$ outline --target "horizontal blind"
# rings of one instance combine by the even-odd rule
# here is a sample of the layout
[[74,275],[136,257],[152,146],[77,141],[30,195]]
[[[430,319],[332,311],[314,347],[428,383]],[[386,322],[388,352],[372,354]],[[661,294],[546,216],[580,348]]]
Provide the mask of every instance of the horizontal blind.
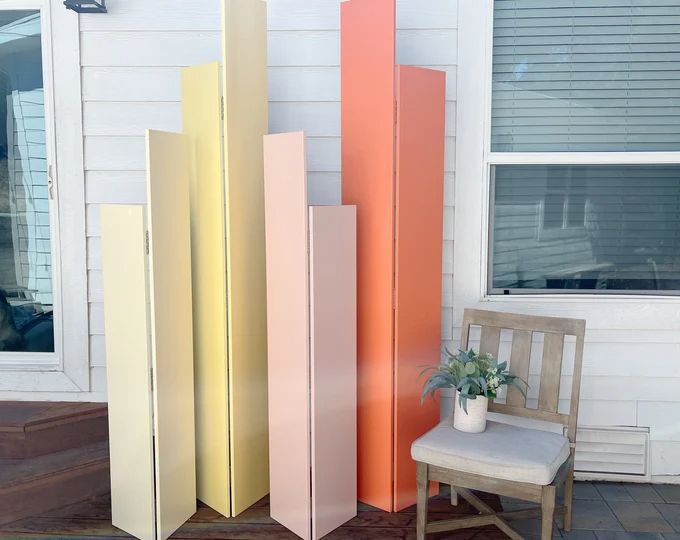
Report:
[[544,290],[630,292],[680,292],[680,165],[646,166],[612,165],[590,166],[542,165],[499,165],[494,168],[493,243],[492,263],[490,267],[492,286],[496,289]]
[[491,147],[494,152],[625,151],[680,151],[680,2],[676,0],[494,0],[493,87]]

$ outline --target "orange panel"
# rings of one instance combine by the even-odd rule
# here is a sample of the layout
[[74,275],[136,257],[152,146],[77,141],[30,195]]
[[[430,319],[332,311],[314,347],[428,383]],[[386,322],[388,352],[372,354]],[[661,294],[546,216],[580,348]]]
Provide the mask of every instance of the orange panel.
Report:
[[419,375],[423,365],[438,364],[440,357],[441,322],[441,286],[443,211],[445,76],[443,72],[419,68],[399,66],[397,77],[397,176],[396,254],[395,371],[394,509],[398,511],[416,503],[416,468],[410,454],[411,443],[439,422],[439,403],[428,399],[421,408],[420,399],[423,380]]
[[393,283],[394,169],[395,31],[395,0],[350,0],[341,4],[342,142],[342,204],[357,205],[357,236],[358,374],[358,496],[361,501],[386,510],[392,510],[393,470],[392,466],[393,412],[393,322],[392,299]]

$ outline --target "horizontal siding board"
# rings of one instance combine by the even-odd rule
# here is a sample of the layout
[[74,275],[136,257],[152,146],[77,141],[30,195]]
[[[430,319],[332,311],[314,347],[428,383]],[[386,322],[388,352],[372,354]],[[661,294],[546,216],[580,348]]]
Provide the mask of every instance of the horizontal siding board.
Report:
[[638,426],[650,427],[650,436],[652,440],[680,442],[680,402],[674,403],[651,401],[647,402],[638,402],[637,408]]
[[89,303],[89,313],[90,335],[104,335],[104,311],[102,302]]
[[285,66],[281,67],[270,67],[268,71],[269,93],[269,102],[314,102],[318,101],[327,102],[340,102],[340,69],[336,66]]
[[578,423],[582,426],[637,426],[637,409],[636,402],[623,400],[615,401],[593,400],[581,399],[579,406],[579,412]]
[[145,145],[143,136],[137,137],[108,137],[90,136],[85,138],[84,150],[85,158],[85,170],[132,171],[144,171],[146,166]]
[[[314,30],[300,30],[298,31],[270,31],[268,42],[268,62],[270,66],[339,66],[339,31],[335,30],[318,31]],[[457,52],[457,31],[452,29],[430,29],[426,30],[398,30],[396,46],[397,62],[401,64],[427,66],[455,64]]]
[[457,57],[457,31],[452,29],[436,29],[432,30],[397,30],[397,62],[406,65],[423,65],[427,66],[438,65],[452,65],[456,63]]
[[105,203],[122,204],[144,204],[146,200],[146,181],[144,171],[88,171],[85,176],[86,182],[86,203],[91,204],[101,204]]
[[103,335],[95,335],[90,337],[90,345],[89,349],[90,359],[90,367],[105,367],[106,363],[105,338]]
[[101,257],[101,241],[100,237],[88,237],[86,245],[87,245],[87,262],[88,270],[102,270]]
[[133,1],[119,0],[107,3],[108,12],[105,17],[80,17],[80,27],[82,32],[121,31],[153,32],[158,31],[187,31],[194,32],[207,31],[220,32],[220,19],[216,14],[220,13],[220,0],[155,0]]
[[88,237],[101,237],[101,223],[100,204],[89,204],[86,209],[86,233]]
[[341,176],[339,172],[321,172],[313,173],[308,173],[308,203],[311,205],[337,205],[341,204]]
[[340,141],[340,137],[327,137],[323,138],[315,137],[309,137],[307,140],[307,167],[309,172],[338,172],[341,170]]
[[[341,102],[272,102],[269,109],[269,124],[270,132],[277,133],[296,131],[305,131],[306,135],[312,137],[341,137],[340,114]],[[452,138],[455,134],[455,105],[452,101],[446,104],[446,135]]]
[[117,67],[146,66],[150,67],[185,66],[217,61],[221,58],[220,43],[220,32],[85,32],[81,33],[81,66],[110,66]]
[[453,172],[449,172],[445,174],[444,181],[444,205],[448,207],[455,207],[455,176]]
[[308,137],[340,137],[341,132],[340,123],[340,102],[286,102],[284,103],[270,103],[269,110],[269,127],[271,133],[279,133],[295,131],[304,131]]
[[678,456],[680,456],[680,442],[670,441],[652,441],[650,445],[651,471],[651,475],[678,475]]
[[83,106],[83,127],[85,136],[144,136],[146,128],[167,131],[181,131],[182,127],[180,103],[164,102],[86,102]]
[[101,270],[92,270],[88,272],[88,302],[104,302],[103,293],[103,289],[102,274]]
[[[269,2],[268,17],[268,29],[273,30],[302,30],[306,29],[325,30],[338,30],[340,25],[339,10],[339,0],[317,0],[313,3],[303,2],[299,0],[279,0]],[[397,27],[412,29],[447,28],[452,29],[457,27],[457,0],[427,0],[427,2],[414,2],[410,0],[397,0]]]
[[339,31],[335,30],[324,31],[307,30],[293,31],[268,31],[268,66],[339,66]]
[[82,93],[84,102],[100,101],[111,102],[179,102],[181,98],[180,71],[179,67],[87,67],[82,68]]

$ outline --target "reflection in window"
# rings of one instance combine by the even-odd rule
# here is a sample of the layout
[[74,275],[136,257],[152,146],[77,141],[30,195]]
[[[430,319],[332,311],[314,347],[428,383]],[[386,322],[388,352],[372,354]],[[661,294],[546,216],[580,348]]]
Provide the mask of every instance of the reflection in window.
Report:
[[490,267],[492,288],[497,292],[661,292],[680,292],[680,165],[635,166],[625,165],[590,166],[540,165],[525,166],[499,165],[494,168],[494,185],[492,263]]
[[48,195],[44,98],[42,66],[40,13],[36,11],[12,11],[0,11],[0,351],[54,352],[52,265],[51,254],[49,200]]
[[576,1],[494,0],[491,148],[492,152],[592,152],[677,151],[680,144],[680,131],[677,126],[680,113],[680,80],[678,68],[680,61],[678,3],[673,1],[585,0]]

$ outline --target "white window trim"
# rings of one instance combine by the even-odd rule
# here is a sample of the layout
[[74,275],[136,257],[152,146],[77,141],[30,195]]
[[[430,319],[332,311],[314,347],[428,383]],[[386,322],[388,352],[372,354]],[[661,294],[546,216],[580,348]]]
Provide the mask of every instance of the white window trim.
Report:
[[[490,153],[492,48],[493,24],[493,0],[459,0],[457,101],[459,105],[456,109],[456,173],[455,190],[453,291],[454,295],[454,327],[460,327],[464,308],[476,307],[504,311],[521,311],[531,313],[582,317],[587,319],[590,329],[625,330],[680,330],[680,300],[677,296],[645,295],[568,294],[492,295],[487,292],[487,275],[490,207],[490,166],[494,164],[657,164],[680,163],[680,152],[649,153],[645,152],[620,153],[616,152],[586,153]],[[680,344],[680,331],[677,339]]]
[[85,217],[85,202],[80,60],[80,41],[78,16],[64,7],[62,0],[0,0],[0,9],[41,9],[46,130],[48,163],[51,167],[57,211],[51,213],[51,225],[53,252],[53,277],[55,301],[55,354],[0,353],[0,397],[12,397],[25,392],[85,392],[90,390]]

